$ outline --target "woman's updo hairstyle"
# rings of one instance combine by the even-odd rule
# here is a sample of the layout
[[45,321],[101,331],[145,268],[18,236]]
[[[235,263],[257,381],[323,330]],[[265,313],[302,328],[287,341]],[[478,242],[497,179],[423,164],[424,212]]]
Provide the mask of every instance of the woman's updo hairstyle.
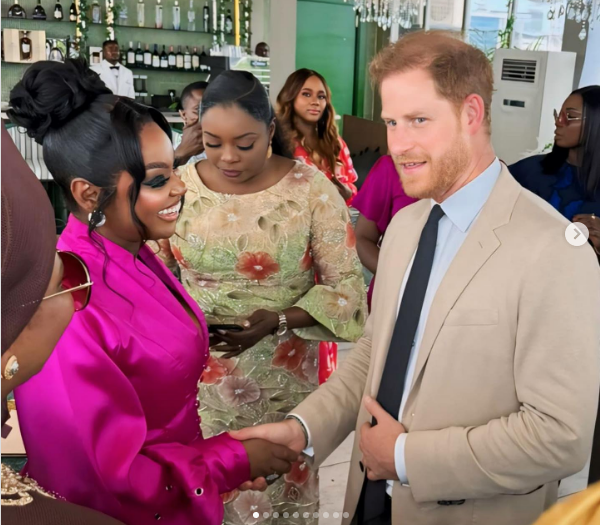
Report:
[[142,127],[146,124],[154,122],[171,138],[170,127],[161,113],[154,109],[137,103],[131,99],[113,95],[96,73],[89,69],[84,59],[67,60],[63,63],[48,61],[37,62],[28,69],[21,80],[10,93],[10,109],[7,114],[13,123],[26,129],[27,134],[43,146],[43,158],[50,172],[65,194],[67,205],[71,213],[79,209],[70,189],[71,180],[81,178],[103,189],[98,204],[97,211],[103,211],[115,196],[117,179],[121,172],[127,171],[135,180],[130,192],[130,203],[132,216],[143,238],[147,240],[146,229],[136,216],[134,209],[141,185],[146,175],[139,138]]
[[[256,77],[249,72],[228,70],[220,74],[209,84],[203,95],[200,110],[200,120],[208,110],[216,106],[228,107],[236,105],[258,121],[264,122],[267,128],[275,121],[275,112],[271,104],[265,89]],[[275,122],[275,131],[272,141],[273,153],[288,158],[293,158],[290,146],[284,139],[279,126]]]

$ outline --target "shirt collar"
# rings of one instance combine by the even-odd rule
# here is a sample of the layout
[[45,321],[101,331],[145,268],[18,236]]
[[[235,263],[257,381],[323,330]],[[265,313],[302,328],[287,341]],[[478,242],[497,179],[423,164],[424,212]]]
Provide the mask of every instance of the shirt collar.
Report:
[[[466,232],[488,199],[496,183],[501,171],[501,165],[497,157],[488,168],[473,180],[448,198],[440,205],[445,214],[452,223],[462,232]],[[432,198],[431,200],[431,207],[437,204]]]

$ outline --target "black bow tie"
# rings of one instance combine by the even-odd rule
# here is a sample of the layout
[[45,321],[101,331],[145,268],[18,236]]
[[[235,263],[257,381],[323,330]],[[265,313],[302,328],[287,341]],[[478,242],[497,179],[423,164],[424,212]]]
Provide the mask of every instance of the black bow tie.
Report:
[[119,66],[110,66],[110,70],[111,69],[115,70],[114,69],[118,70],[119,68]]

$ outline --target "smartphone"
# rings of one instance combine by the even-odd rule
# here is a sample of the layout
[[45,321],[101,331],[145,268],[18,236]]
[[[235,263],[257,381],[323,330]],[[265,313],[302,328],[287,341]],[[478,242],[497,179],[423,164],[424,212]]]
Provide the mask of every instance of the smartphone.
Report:
[[243,331],[243,327],[239,325],[233,324],[210,324],[212,325],[208,325],[208,329],[209,333],[215,333],[219,330],[229,331],[234,332],[239,332]]

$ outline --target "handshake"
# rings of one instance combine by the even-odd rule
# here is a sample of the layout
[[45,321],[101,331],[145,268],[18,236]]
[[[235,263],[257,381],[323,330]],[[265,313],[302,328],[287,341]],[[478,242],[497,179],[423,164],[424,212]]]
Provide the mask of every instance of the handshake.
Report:
[[279,423],[267,424],[230,432],[231,437],[241,442],[246,450],[249,459],[251,472],[251,481],[244,483],[239,490],[254,490],[263,491],[283,474],[290,472],[293,463],[297,461],[301,452],[307,445],[304,432],[299,422],[294,419],[287,419]]

